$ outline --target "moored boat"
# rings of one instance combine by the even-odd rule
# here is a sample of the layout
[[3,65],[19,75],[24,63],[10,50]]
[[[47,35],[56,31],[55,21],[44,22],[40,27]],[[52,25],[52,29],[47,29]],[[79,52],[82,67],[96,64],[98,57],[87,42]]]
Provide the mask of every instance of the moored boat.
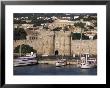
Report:
[[85,53],[87,54],[83,54],[85,55],[79,59],[81,59],[81,62],[80,67],[83,68],[93,68],[97,66],[96,59],[97,58],[95,58],[91,60],[89,57],[89,53]]
[[56,64],[57,68],[59,66],[65,66],[67,63],[66,59],[65,59],[61,58],[63,59],[58,59],[55,64]]
[[16,59],[14,59],[14,61],[13,65],[16,66],[23,66],[37,64],[38,62],[38,61],[36,57],[36,54],[32,54],[32,53],[29,55],[19,57]]

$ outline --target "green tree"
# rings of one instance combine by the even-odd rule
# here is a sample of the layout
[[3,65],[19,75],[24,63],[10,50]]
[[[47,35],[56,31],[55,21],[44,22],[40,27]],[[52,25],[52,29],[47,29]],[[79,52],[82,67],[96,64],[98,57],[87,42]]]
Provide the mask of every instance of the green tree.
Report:
[[95,22],[93,23],[96,28],[97,26],[97,22]]
[[66,28],[62,29],[65,31],[69,31],[70,30]]
[[90,28],[88,29],[94,29],[94,27],[89,25],[90,26],[86,26]]
[[[71,33],[72,39],[73,40],[80,40],[81,36],[81,33],[72,33],[74,32]],[[82,39],[85,40],[89,40],[89,37],[85,35],[82,33]]]
[[63,28],[61,27],[57,27],[52,30],[54,31],[59,31]]
[[93,38],[94,40],[97,39],[97,33]]
[[76,23],[74,23],[75,28],[76,27],[85,28],[86,23],[78,22]]
[[[34,48],[28,45],[22,44],[20,47],[20,45],[16,47],[15,46],[14,53],[23,53],[25,53],[23,54],[34,52],[34,53],[38,52],[34,49],[32,49]],[[21,52],[20,52],[20,48],[21,48]]]
[[20,28],[15,28],[14,31],[14,40],[21,40],[26,39],[27,34],[24,29]]
[[83,18],[84,22],[85,21],[97,20],[97,17],[88,16],[88,18]]
[[81,34],[79,33],[73,33],[72,31],[71,36],[72,36],[72,40],[80,40],[81,36]]

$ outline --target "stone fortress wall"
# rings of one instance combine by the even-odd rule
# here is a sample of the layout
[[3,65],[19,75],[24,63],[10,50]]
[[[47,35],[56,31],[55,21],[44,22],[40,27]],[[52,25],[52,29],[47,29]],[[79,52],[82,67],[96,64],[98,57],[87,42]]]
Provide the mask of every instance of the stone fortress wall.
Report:
[[59,53],[59,55],[70,55],[82,53],[82,54],[84,53],[88,53],[96,55],[97,53],[97,40],[72,40],[71,36],[71,32],[69,31],[40,31],[39,34],[38,34],[36,39],[30,40],[29,39],[25,40],[16,40],[16,41],[14,40],[13,48],[14,46],[14,48],[18,46],[19,45],[25,44],[29,45],[35,49],[36,51],[37,49],[37,53],[40,54],[46,54],[53,55],[57,49]]

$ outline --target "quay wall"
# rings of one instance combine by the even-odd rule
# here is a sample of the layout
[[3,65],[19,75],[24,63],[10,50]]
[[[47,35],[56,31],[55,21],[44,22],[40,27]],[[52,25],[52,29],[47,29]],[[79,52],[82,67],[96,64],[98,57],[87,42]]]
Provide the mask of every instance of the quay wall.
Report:
[[[38,63],[41,64],[53,64],[53,66],[56,62],[56,60],[49,60],[51,61],[43,60],[39,60]],[[75,59],[74,61],[67,61],[67,65],[76,65],[81,62],[79,60],[78,63]]]

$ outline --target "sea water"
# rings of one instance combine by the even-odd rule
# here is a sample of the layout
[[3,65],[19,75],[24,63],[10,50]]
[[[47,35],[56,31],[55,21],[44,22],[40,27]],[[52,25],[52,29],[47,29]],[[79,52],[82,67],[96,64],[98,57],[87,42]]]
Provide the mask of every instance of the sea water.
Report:
[[26,66],[14,67],[14,72],[13,70],[14,75],[97,75],[97,68],[83,69],[80,68],[73,65],[68,65],[60,67],[56,67],[55,65],[45,64],[36,64],[38,65]]

